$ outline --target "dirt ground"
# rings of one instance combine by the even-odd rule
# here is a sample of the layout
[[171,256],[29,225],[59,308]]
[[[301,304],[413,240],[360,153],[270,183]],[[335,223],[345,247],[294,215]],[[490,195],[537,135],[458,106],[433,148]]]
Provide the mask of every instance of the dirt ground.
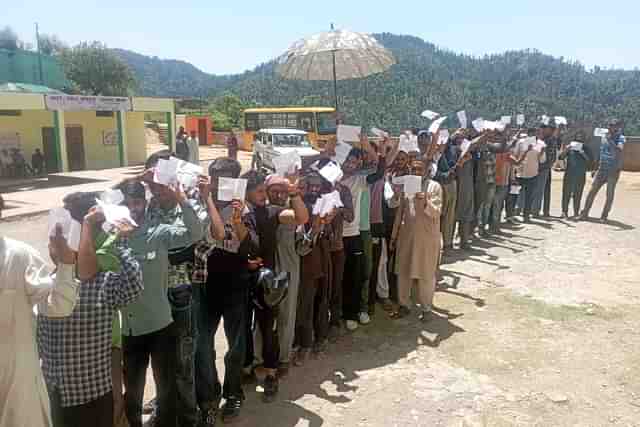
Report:
[[[248,387],[245,405],[238,426],[443,426],[447,427],[508,426],[640,426],[640,289],[640,218],[636,213],[640,203],[640,174],[623,173],[610,224],[564,221],[556,218],[506,230],[505,236],[475,241],[471,252],[450,257],[441,268],[446,286],[436,294],[436,304],[443,317],[424,326],[415,317],[392,321],[379,308],[372,322],[331,347],[328,356],[292,370],[290,377],[282,383],[278,402],[262,404],[259,387]],[[0,234],[30,240],[42,251],[46,225],[46,215],[18,221],[0,223]],[[561,174],[554,174],[552,215],[559,215]],[[217,363],[221,371],[225,347],[222,329],[216,337]],[[591,214],[597,216],[603,203],[604,189]],[[148,398],[153,396],[153,383],[149,374]]]

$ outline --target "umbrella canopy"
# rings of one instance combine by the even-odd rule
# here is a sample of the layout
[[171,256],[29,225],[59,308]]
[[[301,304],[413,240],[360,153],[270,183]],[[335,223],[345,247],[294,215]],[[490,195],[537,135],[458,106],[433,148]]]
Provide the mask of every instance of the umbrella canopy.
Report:
[[341,80],[357,78],[363,78],[370,75],[383,72],[397,62],[390,51],[385,48],[370,35],[344,30],[333,30],[320,33],[294,43],[289,50],[278,59],[277,71],[284,79],[309,80]]

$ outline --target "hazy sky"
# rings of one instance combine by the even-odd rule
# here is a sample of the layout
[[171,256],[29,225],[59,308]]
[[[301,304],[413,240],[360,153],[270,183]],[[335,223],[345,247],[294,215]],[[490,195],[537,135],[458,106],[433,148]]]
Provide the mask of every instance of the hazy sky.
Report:
[[101,40],[109,46],[129,49],[143,54],[188,61],[207,72],[221,74],[241,72],[281,54],[296,40],[316,32],[327,30],[332,22],[338,27],[363,32],[386,32],[414,35],[453,51],[479,55],[526,48],[536,48],[545,53],[579,60],[587,66],[619,67],[631,69],[640,66],[640,27],[637,23],[640,12],[640,0],[560,0],[410,1],[402,0],[384,1],[328,0],[320,1],[264,0],[222,1],[218,0],[148,1],[141,0],[17,1],[3,0],[0,28],[10,24],[24,41],[35,42],[34,23],[38,22],[42,33],[54,34],[71,44],[86,40]]

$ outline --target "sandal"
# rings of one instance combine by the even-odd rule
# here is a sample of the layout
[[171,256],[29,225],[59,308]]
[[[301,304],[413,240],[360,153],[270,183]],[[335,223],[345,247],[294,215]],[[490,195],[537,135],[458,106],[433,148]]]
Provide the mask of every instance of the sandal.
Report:
[[393,319],[401,319],[407,317],[411,312],[409,308],[402,306],[401,305],[397,311],[391,313],[390,316]]

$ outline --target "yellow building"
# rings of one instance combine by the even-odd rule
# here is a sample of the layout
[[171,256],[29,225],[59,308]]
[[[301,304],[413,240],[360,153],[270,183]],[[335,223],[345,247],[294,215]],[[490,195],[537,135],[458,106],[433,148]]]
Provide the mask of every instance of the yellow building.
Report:
[[28,162],[36,149],[40,149],[45,156],[47,171],[51,173],[81,170],[95,170],[141,164],[146,160],[146,146],[144,124],[145,112],[165,113],[171,147],[175,149],[175,113],[173,100],[165,98],[123,97],[99,97],[70,95],[0,92],[0,149],[20,148]]

